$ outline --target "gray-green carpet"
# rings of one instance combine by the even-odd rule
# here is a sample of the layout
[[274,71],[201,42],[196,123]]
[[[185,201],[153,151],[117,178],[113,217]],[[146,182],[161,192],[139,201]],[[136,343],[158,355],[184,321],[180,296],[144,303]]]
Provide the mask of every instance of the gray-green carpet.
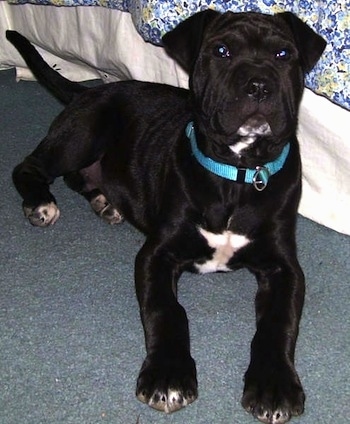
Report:
[[[108,226],[95,217],[85,200],[65,187],[61,180],[52,187],[61,208],[61,217],[55,226],[45,229],[34,228],[23,218],[20,199],[11,182],[11,170],[42,138],[54,116],[61,110],[61,106],[35,82],[15,82],[14,70],[0,72],[0,168],[1,188],[0,217],[0,327],[0,424],[97,424],[101,423],[138,424],[248,424],[256,422],[241,407],[242,377],[249,361],[249,345],[254,332],[254,298],[256,283],[248,272],[200,276],[184,274],[179,289],[180,300],[188,311],[192,341],[192,351],[198,367],[199,399],[189,407],[170,416],[152,410],[137,401],[134,395],[135,383],[144,355],[143,337],[133,285],[134,258],[144,236],[126,224],[115,227]],[[350,420],[350,327],[350,239],[300,217],[298,229],[299,254],[307,279],[307,294],[297,351],[297,365],[307,396],[305,415],[292,422],[307,424],[347,424]]]

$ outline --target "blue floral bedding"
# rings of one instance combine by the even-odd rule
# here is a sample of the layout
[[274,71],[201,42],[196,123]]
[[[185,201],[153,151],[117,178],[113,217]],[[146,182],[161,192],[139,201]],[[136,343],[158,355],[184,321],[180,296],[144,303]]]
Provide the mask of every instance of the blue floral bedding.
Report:
[[198,0],[194,1],[184,0],[8,0],[9,3],[29,3],[62,6],[100,6],[131,12],[137,30],[146,41],[156,44],[160,44],[161,36],[187,17],[200,10],[211,8],[221,11],[231,10],[235,12],[248,11],[260,11],[266,13],[275,13],[287,10],[293,12],[305,21],[327,40],[328,44],[325,52],[313,71],[306,76],[306,86],[315,92],[325,96],[334,102],[350,110],[350,0],[231,0]]

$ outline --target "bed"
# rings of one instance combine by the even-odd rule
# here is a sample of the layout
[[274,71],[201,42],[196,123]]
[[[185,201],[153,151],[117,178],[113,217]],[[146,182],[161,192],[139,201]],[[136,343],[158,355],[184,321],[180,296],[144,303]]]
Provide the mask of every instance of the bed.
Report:
[[159,82],[186,87],[188,78],[182,69],[167,57],[161,46],[161,36],[184,19],[197,11],[210,7],[220,11],[241,11],[256,10],[268,13],[274,13],[286,10],[294,12],[327,40],[327,49],[316,67],[306,78],[306,88],[301,107],[299,130],[303,167],[303,193],[299,211],[302,215],[342,233],[350,234],[350,113],[350,57],[349,53],[350,39],[350,0],[316,2],[307,0],[296,1],[290,0],[199,0],[195,1],[129,0],[0,0],[0,69],[16,67],[17,79],[33,79],[17,51],[6,41],[4,34],[6,29],[16,29],[32,41],[51,65],[68,78],[78,81],[100,78],[105,82],[135,78],[142,80]]

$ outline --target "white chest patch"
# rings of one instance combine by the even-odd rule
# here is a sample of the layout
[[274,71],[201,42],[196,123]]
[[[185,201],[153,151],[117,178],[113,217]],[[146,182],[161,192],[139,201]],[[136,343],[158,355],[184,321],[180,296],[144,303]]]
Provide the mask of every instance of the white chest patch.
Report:
[[227,230],[220,234],[215,234],[201,228],[198,231],[204,236],[207,241],[209,246],[215,249],[212,258],[202,264],[196,264],[196,269],[201,273],[205,273],[221,271],[228,271],[230,270],[227,265],[230,260],[238,250],[250,243],[249,239],[243,235],[236,234]]
[[255,117],[248,119],[248,121],[238,129],[237,134],[241,136],[241,140],[230,147],[231,151],[240,156],[243,150],[245,149],[255,142],[258,136],[269,135],[272,133],[270,126],[265,120],[260,117]]

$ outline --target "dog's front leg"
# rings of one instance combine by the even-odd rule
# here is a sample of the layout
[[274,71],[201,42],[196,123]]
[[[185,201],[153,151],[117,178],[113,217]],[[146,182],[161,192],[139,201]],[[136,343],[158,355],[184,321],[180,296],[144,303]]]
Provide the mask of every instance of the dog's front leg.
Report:
[[169,413],[177,410],[194,401],[197,396],[197,384],[195,363],[190,354],[190,348],[188,322],[184,308],[178,303],[176,293],[177,281],[180,275],[178,266],[166,249],[158,248],[147,241],[136,258],[136,273],[135,277],[137,294],[145,336],[147,355],[139,375],[136,392],[138,399],[156,409]]
[[251,361],[245,376],[245,384],[242,402],[244,407],[262,422],[270,424],[282,424],[289,420],[293,415],[299,415],[303,412],[305,396],[301,384],[294,366],[294,354],[304,296],[304,276],[296,259],[284,264],[276,265],[273,269],[256,272],[259,286],[256,300],[257,330],[251,345]]

